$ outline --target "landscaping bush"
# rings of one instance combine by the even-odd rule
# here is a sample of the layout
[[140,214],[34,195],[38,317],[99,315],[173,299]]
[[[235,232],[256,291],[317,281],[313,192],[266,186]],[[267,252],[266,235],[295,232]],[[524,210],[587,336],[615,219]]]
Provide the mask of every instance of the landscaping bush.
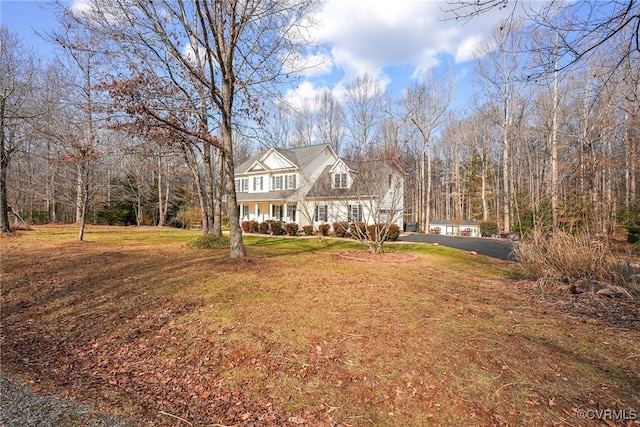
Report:
[[400,228],[397,224],[392,224],[388,225],[384,223],[381,223],[377,225],[371,225],[367,226],[367,230],[368,236],[371,240],[376,240],[376,232],[379,233],[385,232],[385,241],[397,241],[400,235]]
[[323,236],[328,236],[331,228],[330,224],[320,224],[318,228],[319,233]]
[[349,226],[348,222],[335,222],[334,221],[333,226],[334,233],[336,237],[346,237],[348,233],[348,230]]
[[285,234],[285,230],[281,221],[274,221],[270,223],[270,229],[272,234],[275,235],[283,235]]
[[313,226],[311,225],[307,225],[303,226],[303,232],[305,236],[309,236],[313,235]]
[[261,234],[270,234],[270,228],[269,223],[265,222],[262,222],[259,224],[258,231]]
[[297,223],[292,222],[290,223],[285,224],[285,230],[288,236],[297,236],[299,227]]
[[357,238],[362,238],[367,236],[367,228],[366,223],[362,222],[356,222],[358,223],[354,223],[350,224],[349,232],[352,237]]
[[522,241],[514,251],[516,258],[529,276],[533,279],[550,279],[567,282],[585,278],[599,280],[617,284],[624,284],[624,277],[617,271],[619,265],[607,242],[593,241],[588,234],[581,234],[573,235],[559,231],[546,235],[541,232],[534,232],[526,239]]
[[258,223],[255,221],[244,221],[241,223],[241,227],[243,231],[243,232],[250,233],[258,233]]
[[396,224],[391,224],[387,232],[387,240],[392,241],[397,241],[400,235],[400,227]]
[[496,222],[488,221],[484,221],[480,223],[480,230],[481,236],[486,237],[490,237],[499,233],[499,228],[497,223]]
[[381,234],[384,230],[385,224],[373,224],[366,227],[367,229],[367,235],[369,239],[376,241],[380,240],[381,236]]

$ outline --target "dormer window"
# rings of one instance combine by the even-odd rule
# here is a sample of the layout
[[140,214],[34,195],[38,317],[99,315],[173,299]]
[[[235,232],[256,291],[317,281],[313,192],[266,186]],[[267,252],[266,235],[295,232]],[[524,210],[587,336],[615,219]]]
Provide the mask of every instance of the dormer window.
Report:
[[346,188],[348,187],[347,178],[347,174],[345,173],[335,173],[334,176],[333,185],[334,183],[334,188]]

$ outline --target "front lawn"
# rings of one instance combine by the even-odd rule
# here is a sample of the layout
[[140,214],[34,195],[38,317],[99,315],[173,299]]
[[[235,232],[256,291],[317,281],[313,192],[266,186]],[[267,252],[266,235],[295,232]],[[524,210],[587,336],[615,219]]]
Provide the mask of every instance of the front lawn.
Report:
[[125,227],[88,227],[84,243],[75,242],[74,227],[39,227],[2,240],[2,370],[31,381],[40,390],[99,403],[104,410],[122,413],[141,425],[340,425],[363,426],[483,425],[599,425],[596,420],[580,419],[602,409],[640,413],[640,331],[613,325],[606,320],[572,316],[546,304],[544,300],[516,289],[517,265],[438,246],[389,244],[385,249],[416,254],[417,259],[399,264],[360,262],[340,257],[339,253],[360,248],[356,242],[245,236],[249,257],[229,261],[227,249],[195,249],[187,246],[199,233],[181,230]]

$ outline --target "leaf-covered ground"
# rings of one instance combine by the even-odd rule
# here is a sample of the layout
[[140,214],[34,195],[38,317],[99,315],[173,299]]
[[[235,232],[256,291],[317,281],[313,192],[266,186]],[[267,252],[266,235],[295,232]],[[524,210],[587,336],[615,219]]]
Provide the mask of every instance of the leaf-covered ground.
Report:
[[412,253],[417,259],[400,263],[361,262],[339,255],[359,248],[343,241],[246,237],[249,257],[235,261],[228,260],[226,249],[191,249],[185,244],[198,236],[192,232],[146,228],[89,228],[84,243],[74,242],[75,229],[66,227],[43,227],[0,240],[2,247],[2,370],[30,382],[38,391],[99,403],[104,411],[122,413],[138,425],[349,425],[354,426],[481,425],[600,425],[592,419],[598,410],[609,409],[627,417],[640,412],[640,333],[632,322],[623,325],[602,317],[575,314],[545,300],[510,278],[518,267],[499,261],[435,246],[393,246],[394,251]]

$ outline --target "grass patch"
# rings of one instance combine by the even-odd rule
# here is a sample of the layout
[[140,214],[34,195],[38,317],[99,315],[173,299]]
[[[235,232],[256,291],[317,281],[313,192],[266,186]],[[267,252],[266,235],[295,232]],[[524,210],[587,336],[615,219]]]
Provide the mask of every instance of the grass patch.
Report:
[[44,392],[62,393],[102,403],[104,408],[123,412],[139,425],[173,425],[177,419],[158,415],[167,412],[197,425],[330,425],[377,426],[420,425],[590,425],[576,416],[579,409],[640,409],[640,376],[637,369],[639,349],[638,331],[612,328],[605,323],[572,318],[550,309],[544,302],[513,290],[509,263],[438,246],[393,244],[386,249],[416,253],[417,260],[397,265],[356,262],[339,257],[338,252],[363,248],[358,242],[245,236],[248,257],[230,261],[227,248],[196,252],[185,245],[199,236],[197,232],[148,228],[88,228],[88,244],[76,244],[74,227],[36,227],[18,238],[2,240],[2,294],[3,370],[37,382]]
[[224,249],[230,247],[230,241],[229,237],[225,236],[202,236],[198,238],[187,243],[187,247],[198,249]]

